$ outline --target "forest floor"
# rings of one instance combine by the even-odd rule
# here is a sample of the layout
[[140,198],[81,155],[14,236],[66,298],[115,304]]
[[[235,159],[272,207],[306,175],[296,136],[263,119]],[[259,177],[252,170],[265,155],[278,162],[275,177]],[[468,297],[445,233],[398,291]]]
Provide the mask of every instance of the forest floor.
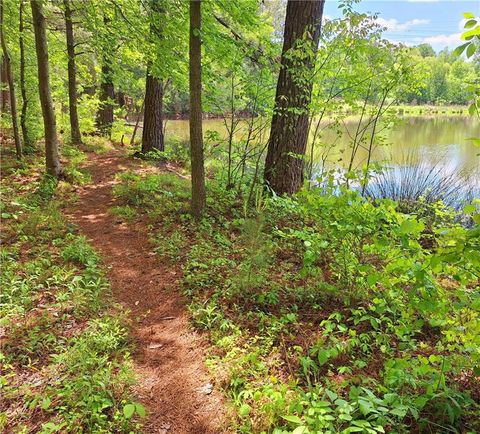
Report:
[[236,190],[225,190],[225,177],[209,177],[207,209],[200,224],[190,217],[190,183],[186,176],[171,173],[171,161],[159,168],[157,158],[145,161],[128,157],[124,149],[85,144],[97,153],[84,153],[75,148],[63,148],[65,179],[58,181],[45,175],[41,151],[17,163],[11,151],[2,163],[1,242],[0,352],[2,399],[0,403],[0,432],[133,432],[173,434],[291,432],[386,432],[480,432],[478,384],[479,265],[477,229],[464,228],[452,221],[454,214],[436,204],[423,218],[400,213],[390,201],[373,204],[348,191],[338,195],[305,191],[294,200],[258,196],[250,210]]
[[116,184],[115,175],[126,170],[157,170],[153,168],[146,169],[116,150],[105,154],[90,153],[86,167],[91,173],[93,182],[79,189],[79,199],[73,209],[68,210],[69,216],[100,253],[107,267],[114,299],[122,304],[130,313],[132,324],[130,333],[134,346],[133,359],[137,380],[136,391],[137,399],[148,409],[143,432],[148,433],[216,433],[225,432],[226,418],[225,406],[221,394],[213,388],[204,364],[204,343],[201,337],[192,330],[189,324],[189,317],[184,301],[176,283],[181,271],[177,266],[161,264],[149,242],[146,222],[139,219],[132,223],[118,223],[108,211],[116,202],[111,189]]

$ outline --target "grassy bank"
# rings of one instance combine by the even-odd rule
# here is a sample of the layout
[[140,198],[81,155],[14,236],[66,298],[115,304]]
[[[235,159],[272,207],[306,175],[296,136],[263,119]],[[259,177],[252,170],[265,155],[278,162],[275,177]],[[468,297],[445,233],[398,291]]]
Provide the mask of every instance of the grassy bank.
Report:
[[397,105],[390,107],[394,112],[400,115],[409,116],[469,116],[468,110],[468,106],[444,105],[446,106],[438,105],[440,106],[432,105]]
[[[469,116],[468,111],[468,106],[456,106],[452,105],[445,106],[423,105],[395,105],[390,108],[391,112],[398,115],[407,117],[416,116]],[[121,121],[114,123],[112,134],[112,140],[117,143],[122,143],[126,146],[129,145],[133,133],[136,117],[127,123]],[[166,120],[166,133],[170,140],[175,136],[184,141],[188,140],[188,118],[172,119]],[[219,115],[216,117],[212,116],[204,119],[205,131],[209,129],[227,134],[223,123],[223,118]],[[359,115],[351,113],[346,116],[346,121],[358,121]],[[142,123],[137,131],[135,140],[136,144],[140,142],[142,134]],[[175,123],[182,126],[175,133],[171,133],[169,129]],[[95,142],[95,137],[91,136],[85,138],[86,141]],[[323,122],[330,123],[333,119],[325,117]],[[241,131],[236,134],[241,136]],[[92,132],[94,130],[92,125]]]
[[[208,363],[218,382],[237,410],[236,430],[243,433],[279,433],[475,432],[479,430],[480,295],[479,290],[480,264],[478,229],[468,230],[454,224],[449,211],[440,205],[434,206],[425,218],[400,213],[395,202],[384,200],[375,205],[344,189],[340,195],[304,192],[292,199],[268,198],[258,192],[253,208],[247,207],[235,191],[227,191],[213,179],[208,183],[208,212],[200,224],[193,223],[189,214],[189,182],[170,173],[138,175],[125,172],[114,192],[124,205],[114,210],[119,219],[134,219],[142,212],[150,217],[151,240],[162,261],[181,262],[183,269],[182,284],[189,299],[193,322],[197,329],[207,334],[211,343]],[[478,212],[473,205],[466,210],[470,214]]]
[[124,313],[111,304],[108,281],[102,268],[100,257],[63,214],[64,207],[75,200],[75,185],[89,181],[89,175],[79,169],[78,164],[86,157],[76,149],[63,148],[70,161],[66,166],[65,174],[68,181],[57,181],[41,174],[43,167],[41,155],[30,155],[21,165],[9,154],[2,156],[1,207],[2,227],[0,316],[1,364],[0,385],[2,398],[0,402],[0,431],[20,433],[87,432],[103,433],[118,432],[132,432],[138,425],[135,411],[143,413],[143,408],[132,403],[130,387],[134,381],[130,362]]

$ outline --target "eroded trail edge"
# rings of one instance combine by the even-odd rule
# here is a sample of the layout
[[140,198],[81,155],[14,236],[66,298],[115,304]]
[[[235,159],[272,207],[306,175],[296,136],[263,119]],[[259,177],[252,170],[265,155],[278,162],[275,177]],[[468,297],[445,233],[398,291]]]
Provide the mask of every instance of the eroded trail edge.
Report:
[[90,154],[86,166],[92,175],[92,183],[80,189],[78,203],[66,212],[102,256],[108,272],[114,299],[130,311],[132,321],[131,334],[135,344],[135,350],[132,356],[138,382],[135,389],[137,399],[145,405],[148,412],[142,432],[148,433],[226,433],[225,406],[220,393],[208,386],[211,381],[204,365],[204,356],[202,340],[191,328],[181,291],[176,285],[179,271],[175,266],[162,264],[153,251],[148,239],[147,230],[141,219],[131,224],[118,224],[107,210],[116,203],[111,190],[115,182],[115,174],[137,167],[136,163],[116,151],[105,155]]

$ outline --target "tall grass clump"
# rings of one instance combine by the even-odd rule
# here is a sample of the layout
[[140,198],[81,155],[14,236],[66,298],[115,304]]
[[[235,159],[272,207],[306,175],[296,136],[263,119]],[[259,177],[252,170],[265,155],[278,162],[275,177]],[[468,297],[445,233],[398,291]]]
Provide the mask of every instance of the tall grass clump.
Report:
[[478,197],[480,192],[480,186],[474,175],[473,171],[463,170],[458,171],[447,166],[440,160],[432,162],[427,162],[417,158],[413,151],[400,164],[391,165],[373,176],[365,188],[363,193],[365,197],[375,200],[384,199],[391,199],[399,203],[400,208],[408,212],[418,203],[431,204],[441,202],[448,207],[457,210],[461,209],[463,205]]

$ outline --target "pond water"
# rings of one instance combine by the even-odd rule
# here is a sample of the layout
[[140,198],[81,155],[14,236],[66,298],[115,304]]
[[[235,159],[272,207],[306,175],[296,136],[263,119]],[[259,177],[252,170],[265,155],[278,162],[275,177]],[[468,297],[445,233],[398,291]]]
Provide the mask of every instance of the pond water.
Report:
[[[480,123],[477,118],[466,116],[439,116],[409,117],[398,117],[394,126],[381,131],[382,138],[372,154],[371,162],[379,162],[391,168],[390,173],[397,185],[395,188],[411,188],[412,179],[417,185],[428,183],[434,189],[441,189],[438,185],[455,191],[450,195],[460,205],[459,198],[480,197],[480,152],[480,148],[475,147],[468,139],[474,137],[480,137]],[[359,122],[353,119],[344,123],[339,127],[341,134],[338,134],[330,128],[328,122],[320,125],[321,139],[314,151],[314,179],[323,167],[345,169],[348,165],[351,153],[350,143]],[[189,130],[188,120],[168,120],[166,126],[166,133],[188,141]],[[208,130],[217,132],[222,137],[226,137],[226,127],[221,119],[204,119],[204,135]],[[365,163],[368,155],[366,149],[360,147],[355,157],[353,168],[360,169]],[[241,126],[235,136],[235,140],[239,141],[245,138]],[[268,131],[265,131],[261,140],[264,144],[268,137]],[[402,186],[403,178],[408,178],[408,185]],[[414,171],[407,171],[412,167],[416,167]],[[375,178],[370,183],[375,186]]]
[[[408,117],[400,118],[397,124],[386,132],[382,133],[385,137],[385,145],[379,146],[375,149],[372,160],[398,164],[402,164],[407,157],[426,164],[443,164],[451,170],[461,171],[466,170],[480,172],[480,159],[477,155],[480,150],[467,140],[472,137],[480,137],[480,123],[475,117],[457,116],[435,116],[433,117]],[[334,144],[328,158],[330,166],[346,166],[349,153],[349,139],[348,134],[343,134],[339,140],[336,134],[323,124],[322,142],[326,144]],[[168,120],[166,124],[166,133],[188,141],[189,132],[188,120]],[[219,119],[206,119],[204,123],[204,133],[209,130],[217,132],[222,136],[226,136],[226,131],[223,121]],[[354,163],[358,168],[364,163],[367,155],[365,150],[360,149]],[[343,128],[352,131],[356,126],[356,121],[348,121]],[[315,160],[321,162],[322,149],[318,149],[315,153]],[[236,140],[241,140],[243,135],[241,131],[236,134]],[[268,132],[263,137],[268,140]]]

